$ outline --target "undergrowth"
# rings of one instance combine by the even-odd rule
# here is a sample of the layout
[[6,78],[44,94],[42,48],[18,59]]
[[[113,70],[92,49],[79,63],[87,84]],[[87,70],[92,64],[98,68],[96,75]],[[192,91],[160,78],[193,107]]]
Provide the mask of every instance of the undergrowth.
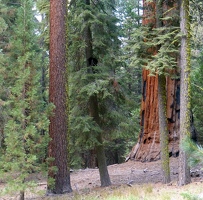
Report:
[[113,186],[105,188],[98,188],[95,190],[90,191],[87,193],[80,193],[76,192],[70,195],[65,195],[65,196],[45,198],[47,200],[102,200],[203,200],[203,198],[198,197],[203,191],[203,183],[194,183],[181,187],[177,187],[175,183],[170,186],[159,184],[132,185],[134,186],[131,187],[127,186],[116,186],[118,187]]

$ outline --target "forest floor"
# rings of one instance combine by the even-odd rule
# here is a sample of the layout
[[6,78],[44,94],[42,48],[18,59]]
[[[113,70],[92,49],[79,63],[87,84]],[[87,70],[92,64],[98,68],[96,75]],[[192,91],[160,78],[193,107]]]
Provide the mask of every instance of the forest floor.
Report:
[[[158,190],[164,187],[177,188],[178,172],[178,158],[173,158],[173,156],[170,160],[171,179],[172,179],[171,183],[167,185],[162,185],[161,168],[161,164],[160,160],[153,162],[145,162],[129,161],[125,163],[120,164],[116,164],[108,166],[108,169],[112,184],[112,186],[105,188],[105,190],[114,191],[112,190],[117,189],[120,187],[131,187],[149,184],[151,184],[153,188],[158,188]],[[73,192],[62,199],[85,199],[87,198],[75,198],[75,195],[87,195],[103,189],[100,186],[100,181],[98,169],[81,169],[71,172],[71,184]],[[44,178],[43,178],[38,174],[33,177],[38,181],[38,186],[37,190],[41,192],[41,198],[39,195],[37,198],[36,194],[31,194],[29,191],[26,195],[26,199],[40,199],[60,199],[62,198],[56,197],[45,197],[44,195],[46,191],[46,182]],[[201,167],[197,167],[192,170],[192,181],[195,185],[199,184],[199,186],[202,190],[198,192],[203,194],[203,176],[203,172]],[[13,197],[0,197],[1,200],[6,200],[17,199],[17,196]],[[2,186],[0,183],[0,189]]]

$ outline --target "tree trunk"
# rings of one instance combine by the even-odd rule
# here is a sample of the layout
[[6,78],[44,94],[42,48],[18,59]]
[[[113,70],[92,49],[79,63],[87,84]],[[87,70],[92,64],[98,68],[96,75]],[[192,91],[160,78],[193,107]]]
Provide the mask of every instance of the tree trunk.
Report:
[[101,187],[105,187],[111,185],[111,183],[107,167],[106,160],[105,152],[103,144],[102,134],[100,134],[97,136],[97,140],[98,140],[100,144],[99,143],[96,147],[96,151],[98,163],[100,176],[101,186]]
[[[159,123],[160,141],[161,161],[162,172],[163,178],[163,183],[169,183],[170,181],[170,174],[169,159],[169,155],[168,142],[169,138],[168,135],[169,135],[167,123],[167,119],[166,108],[167,104],[166,93],[166,81],[165,74],[158,74],[158,101],[159,119]],[[161,18],[163,18],[163,0],[156,0],[156,27],[159,28],[163,26],[163,24]],[[160,47],[161,46],[157,46],[157,53]]]
[[[159,129],[158,96],[158,76],[153,77],[149,75],[149,71],[143,68],[142,79],[142,90],[141,113],[141,119],[140,123],[141,127],[141,131],[139,137],[138,142],[133,148],[128,158],[143,161],[151,161],[160,159],[160,134]],[[180,83],[179,79],[172,79],[168,76],[166,79],[166,99],[167,97],[166,113],[168,121],[167,121],[169,136],[169,154],[175,156],[179,155],[179,128],[180,102]],[[142,25],[147,25],[149,24],[154,27],[156,23],[155,19],[156,17],[155,1],[149,2],[143,0],[144,9]],[[172,70],[172,74],[177,73]]]
[[[96,144],[95,148],[97,157],[98,164],[100,176],[101,186],[103,187],[111,185],[110,177],[109,176],[106,161],[105,152],[103,144],[102,133],[98,133],[97,138],[97,142],[98,140],[99,144]],[[93,96],[91,96],[89,102],[89,106],[90,116],[93,117],[93,118],[98,125],[100,125],[100,121],[99,114],[98,105],[97,96],[95,95]]]
[[24,191],[20,191],[18,200],[25,200],[25,192]]
[[82,153],[82,157],[84,161],[84,163],[83,167],[86,168],[94,168],[98,167],[96,156],[96,152],[95,147],[94,149],[88,150],[86,150],[86,151]]
[[[55,110],[54,108],[53,114],[50,118],[49,132],[51,140],[49,144],[48,154],[49,158],[55,159],[49,163],[48,177],[48,185],[47,194],[58,194],[67,193],[72,191],[70,183],[70,174],[68,168],[68,156],[67,151],[68,147],[67,143],[68,125],[68,111],[67,107],[68,103],[68,92],[66,88],[67,81],[66,58],[66,29],[67,1],[63,0],[55,1],[57,0],[51,0],[50,3],[50,70],[49,97],[49,101],[55,105]],[[53,180],[54,178],[54,183],[49,180]]]
[[180,125],[180,143],[179,168],[179,185],[181,186],[187,184],[191,182],[190,172],[189,167],[187,163],[187,157],[186,153],[182,148],[182,142],[188,137],[190,137],[190,69],[191,71],[190,62],[190,31],[189,10],[189,0],[182,0],[181,2],[180,17],[181,21],[180,26],[182,35],[181,42],[180,58],[181,78],[181,95],[180,102],[181,100]]
[[165,75],[159,75],[158,80],[158,95],[159,113],[159,122],[160,138],[160,142],[161,158],[161,162],[163,179],[163,183],[169,183],[170,181],[170,176],[169,157],[168,142],[169,138],[168,136],[169,134],[167,125],[166,106],[166,80]]

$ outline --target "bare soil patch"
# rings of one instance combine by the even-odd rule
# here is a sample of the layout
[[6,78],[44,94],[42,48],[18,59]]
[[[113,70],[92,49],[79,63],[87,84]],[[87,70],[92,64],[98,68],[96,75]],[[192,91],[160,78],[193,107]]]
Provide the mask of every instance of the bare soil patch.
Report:
[[[108,169],[112,184],[109,188],[110,189],[124,185],[131,186],[135,185],[150,184],[154,184],[159,187],[162,187],[161,164],[160,160],[153,162],[146,162],[144,163],[131,160],[121,164],[116,164],[108,166]],[[71,172],[71,185],[74,193],[82,194],[89,193],[100,188],[100,182],[99,173],[98,169],[82,169]],[[174,158],[170,158],[171,182],[169,185],[176,187],[178,178],[178,158]],[[192,169],[192,182],[203,182],[203,173],[200,166]],[[38,186],[37,190],[41,190],[45,195],[46,189],[46,180],[38,174],[33,177],[38,182]],[[26,193],[26,199],[45,199],[45,197],[40,197],[35,194]],[[12,199],[17,199],[17,196],[13,197],[7,198],[0,198],[2,200],[7,199],[11,200]],[[0,188],[4,187],[0,183]]]

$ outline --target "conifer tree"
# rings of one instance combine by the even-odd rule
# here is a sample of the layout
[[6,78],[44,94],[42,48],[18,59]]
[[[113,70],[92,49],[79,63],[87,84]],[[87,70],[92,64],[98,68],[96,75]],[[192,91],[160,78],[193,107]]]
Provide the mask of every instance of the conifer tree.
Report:
[[[100,176],[101,186],[109,186],[111,183],[107,168],[105,153],[103,143],[102,133],[100,131],[96,137],[98,144],[95,145],[95,148],[97,159],[99,170]],[[87,25],[85,28],[84,33],[84,38],[86,47],[85,48],[85,56],[87,64],[87,72],[91,74],[94,73],[94,67],[97,66],[97,61],[93,54],[93,49],[92,45],[93,43],[92,36],[92,32],[89,24],[88,23],[88,19],[84,16],[84,21]],[[94,93],[89,97],[88,106],[89,114],[96,123],[100,126],[101,120],[100,121],[99,111],[98,98],[96,93]],[[85,4],[86,2],[87,10],[90,5],[90,0],[86,0]]]
[[[7,186],[3,192],[7,194],[10,192],[20,191],[20,199],[24,199],[24,190],[34,184],[26,181],[26,179],[30,173],[39,171],[41,168],[46,156],[46,147],[48,143],[48,135],[46,131],[48,127],[48,121],[43,100],[39,94],[40,88],[39,82],[40,78],[40,70],[39,49],[37,46],[37,39],[35,33],[35,24],[33,8],[33,1],[29,0],[22,0],[17,3],[16,12],[11,25],[10,30],[12,34],[7,41],[8,43],[9,49],[4,49],[3,53],[6,59],[2,66],[4,67],[6,76],[4,78],[5,86],[8,92],[5,105],[7,112],[6,124],[4,130],[4,143],[3,154],[1,157],[1,174],[7,177]],[[41,134],[43,129],[43,135]]]
[[[69,58],[75,57],[75,60],[70,60],[71,72],[70,80],[71,96],[71,133],[72,141],[76,143],[75,147],[81,146],[85,150],[84,157],[86,157],[85,153],[89,155],[99,150],[104,149],[104,144],[113,137],[116,138],[116,136],[112,134],[121,118],[121,113],[118,112],[118,101],[122,101],[118,83],[115,81],[116,77],[116,69],[119,65],[118,59],[119,47],[118,33],[116,24],[117,20],[114,13],[114,5],[113,1],[108,2],[104,1],[92,2],[77,1],[71,5],[69,15],[71,23],[69,29],[71,32],[69,40]],[[97,154],[98,166],[101,160],[105,169],[104,152]],[[102,186],[108,185],[110,181],[103,181]],[[83,162],[93,162],[88,159]],[[91,158],[95,163],[94,155]],[[101,173],[101,180],[103,176],[107,180]],[[77,152],[81,151],[79,148]],[[101,159],[101,154],[103,158]]]

